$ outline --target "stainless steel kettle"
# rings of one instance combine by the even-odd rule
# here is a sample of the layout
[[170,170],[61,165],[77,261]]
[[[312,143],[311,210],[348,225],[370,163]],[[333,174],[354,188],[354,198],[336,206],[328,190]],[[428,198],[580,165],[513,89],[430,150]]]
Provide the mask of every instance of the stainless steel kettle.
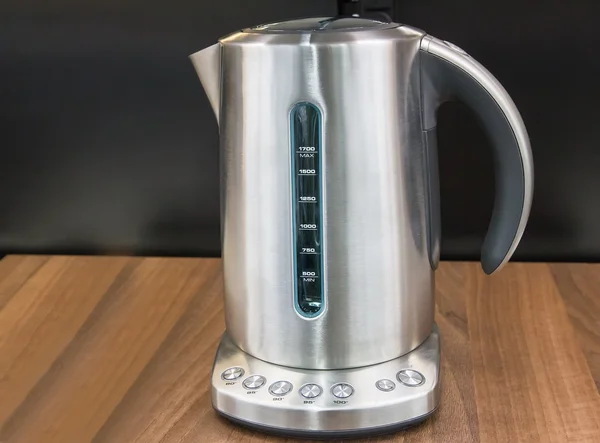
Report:
[[275,365],[312,370],[341,370],[378,364],[406,355],[420,346],[434,331],[434,273],[439,261],[440,225],[435,113],[442,102],[456,98],[471,107],[489,136],[494,150],[496,193],[493,215],[482,249],[481,264],[488,275],[498,270],[509,260],[521,238],[529,215],[533,189],[533,165],[527,132],[516,106],[496,78],[460,48],[409,26],[352,17],[299,19],[247,28],[220,39],[218,43],[190,56],[219,123],[221,159],[222,250],[223,254],[227,340],[245,354]]

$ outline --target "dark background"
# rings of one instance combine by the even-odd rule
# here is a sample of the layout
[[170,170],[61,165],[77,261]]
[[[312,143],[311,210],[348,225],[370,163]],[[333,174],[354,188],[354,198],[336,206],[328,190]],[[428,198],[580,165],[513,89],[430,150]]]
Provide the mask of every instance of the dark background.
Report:
[[[206,98],[187,55],[215,42],[219,36],[249,25],[302,16],[336,14],[338,0],[174,0],[167,2],[132,0],[33,0],[1,0],[0,5],[0,253],[29,252],[174,255],[219,255],[218,129]],[[597,260],[600,256],[600,130],[597,107],[600,102],[599,3],[585,0],[556,2],[403,0],[395,3],[394,18],[462,46],[499,78],[518,105],[531,136],[536,178],[532,216],[515,258],[525,260]],[[442,258],[478,258],[479,248],[489,220],[493,199],[493,178],[489,145],[470,112],[458,103],[443,106],[439,126],[443,231]]]

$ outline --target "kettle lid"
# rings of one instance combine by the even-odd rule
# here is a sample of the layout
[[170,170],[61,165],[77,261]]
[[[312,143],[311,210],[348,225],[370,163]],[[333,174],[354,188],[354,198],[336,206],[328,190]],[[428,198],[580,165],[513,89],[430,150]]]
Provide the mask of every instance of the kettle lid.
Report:
[[351,16],[339,16],[337,17],[321,17],[297,19],[260,25],[244,29],[243,32],[252,33],[300,33],[354,31],[384,29],[399,27],[398,23],[382,21]]

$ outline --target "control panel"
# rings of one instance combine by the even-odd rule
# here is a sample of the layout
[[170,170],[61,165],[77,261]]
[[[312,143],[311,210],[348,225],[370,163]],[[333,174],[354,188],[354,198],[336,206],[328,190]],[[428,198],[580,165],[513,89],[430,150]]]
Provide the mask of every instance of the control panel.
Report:
[[319,370],[293,368],[275,365],[248,355],[235,346],[227,334],[223,336],[212,373],[212,396],[214,408],[227,416],[263,425],[268,427],[295,428],[300,430],[313,429],[311,424],[317,423],[324,429],[368,428],[413,421],[425,417],[435,409],[439,401],[439,335],[436,327],[432,333],[417,349],[395,359],[365,367],[341,369]]
[[290,132],[291,136],[291,156],[293,204],[294,268],[294,289],[295,305],[298,312],[305,317],[314,317],[323,311],[325,301],[323,285],[323,273],[322,192],[322,120],[320,110],[313,104],[305,102],[296,105],[291,112]]
[[[242,385],[245,389],[253,391],[259,389],[267,384],[267,380],[263,375],[253,374],[244,379],[242,378],[246,371],[240,367],[230,367],[222,372],[221,377],[229,385],[234,385],[233,381],[237,380],[243,380]],[[407,387],[417,387],[425,383],[425,376],[419,372],[413,369],[402,369],[396,373],[396,381]],[[338,399],[345,399],[350,397],[355,393],[355,388],[351,384],[343,382],[337,382],[330,386],[328,394]],[[275,397],[282,397],[287,395],[294,390],[294,385],[289,380],[278,380],[269,385],[268,390],[269,394]],[[325,392],[321,384],[309,382],[304,384],[297,389],[297,394],[306,399],[311,399],[319,397]],[[382,378],[374,382],[368,389],[376,388],[381,391],[386,392],[392,392],[396,387],[396,382],[386,378]]]

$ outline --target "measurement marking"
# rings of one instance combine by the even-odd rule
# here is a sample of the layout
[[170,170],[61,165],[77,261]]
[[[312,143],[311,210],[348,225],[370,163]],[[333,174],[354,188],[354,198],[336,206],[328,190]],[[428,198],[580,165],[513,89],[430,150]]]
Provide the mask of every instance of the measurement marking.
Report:
[[297,175],[302,176],[314,176],[318,175],[316,173],[310,174],[303,174],[301,173]]
[[321,253],[315,252],[300,252],[301,255],[318,255]]
[[302,231],[304,230],[311,231],[315,231],[319,229],[317,228],[301,228],[298,230]]
[[296,154],[317,154],[320,152],[318,151],[295,151]]
[[319,278],[319,276],[300,276],[300,278],[307,279],[312,279]]
[[319,203],[316,201],[312,201],[309,200],[305,201],[297,201],[300,203]]

